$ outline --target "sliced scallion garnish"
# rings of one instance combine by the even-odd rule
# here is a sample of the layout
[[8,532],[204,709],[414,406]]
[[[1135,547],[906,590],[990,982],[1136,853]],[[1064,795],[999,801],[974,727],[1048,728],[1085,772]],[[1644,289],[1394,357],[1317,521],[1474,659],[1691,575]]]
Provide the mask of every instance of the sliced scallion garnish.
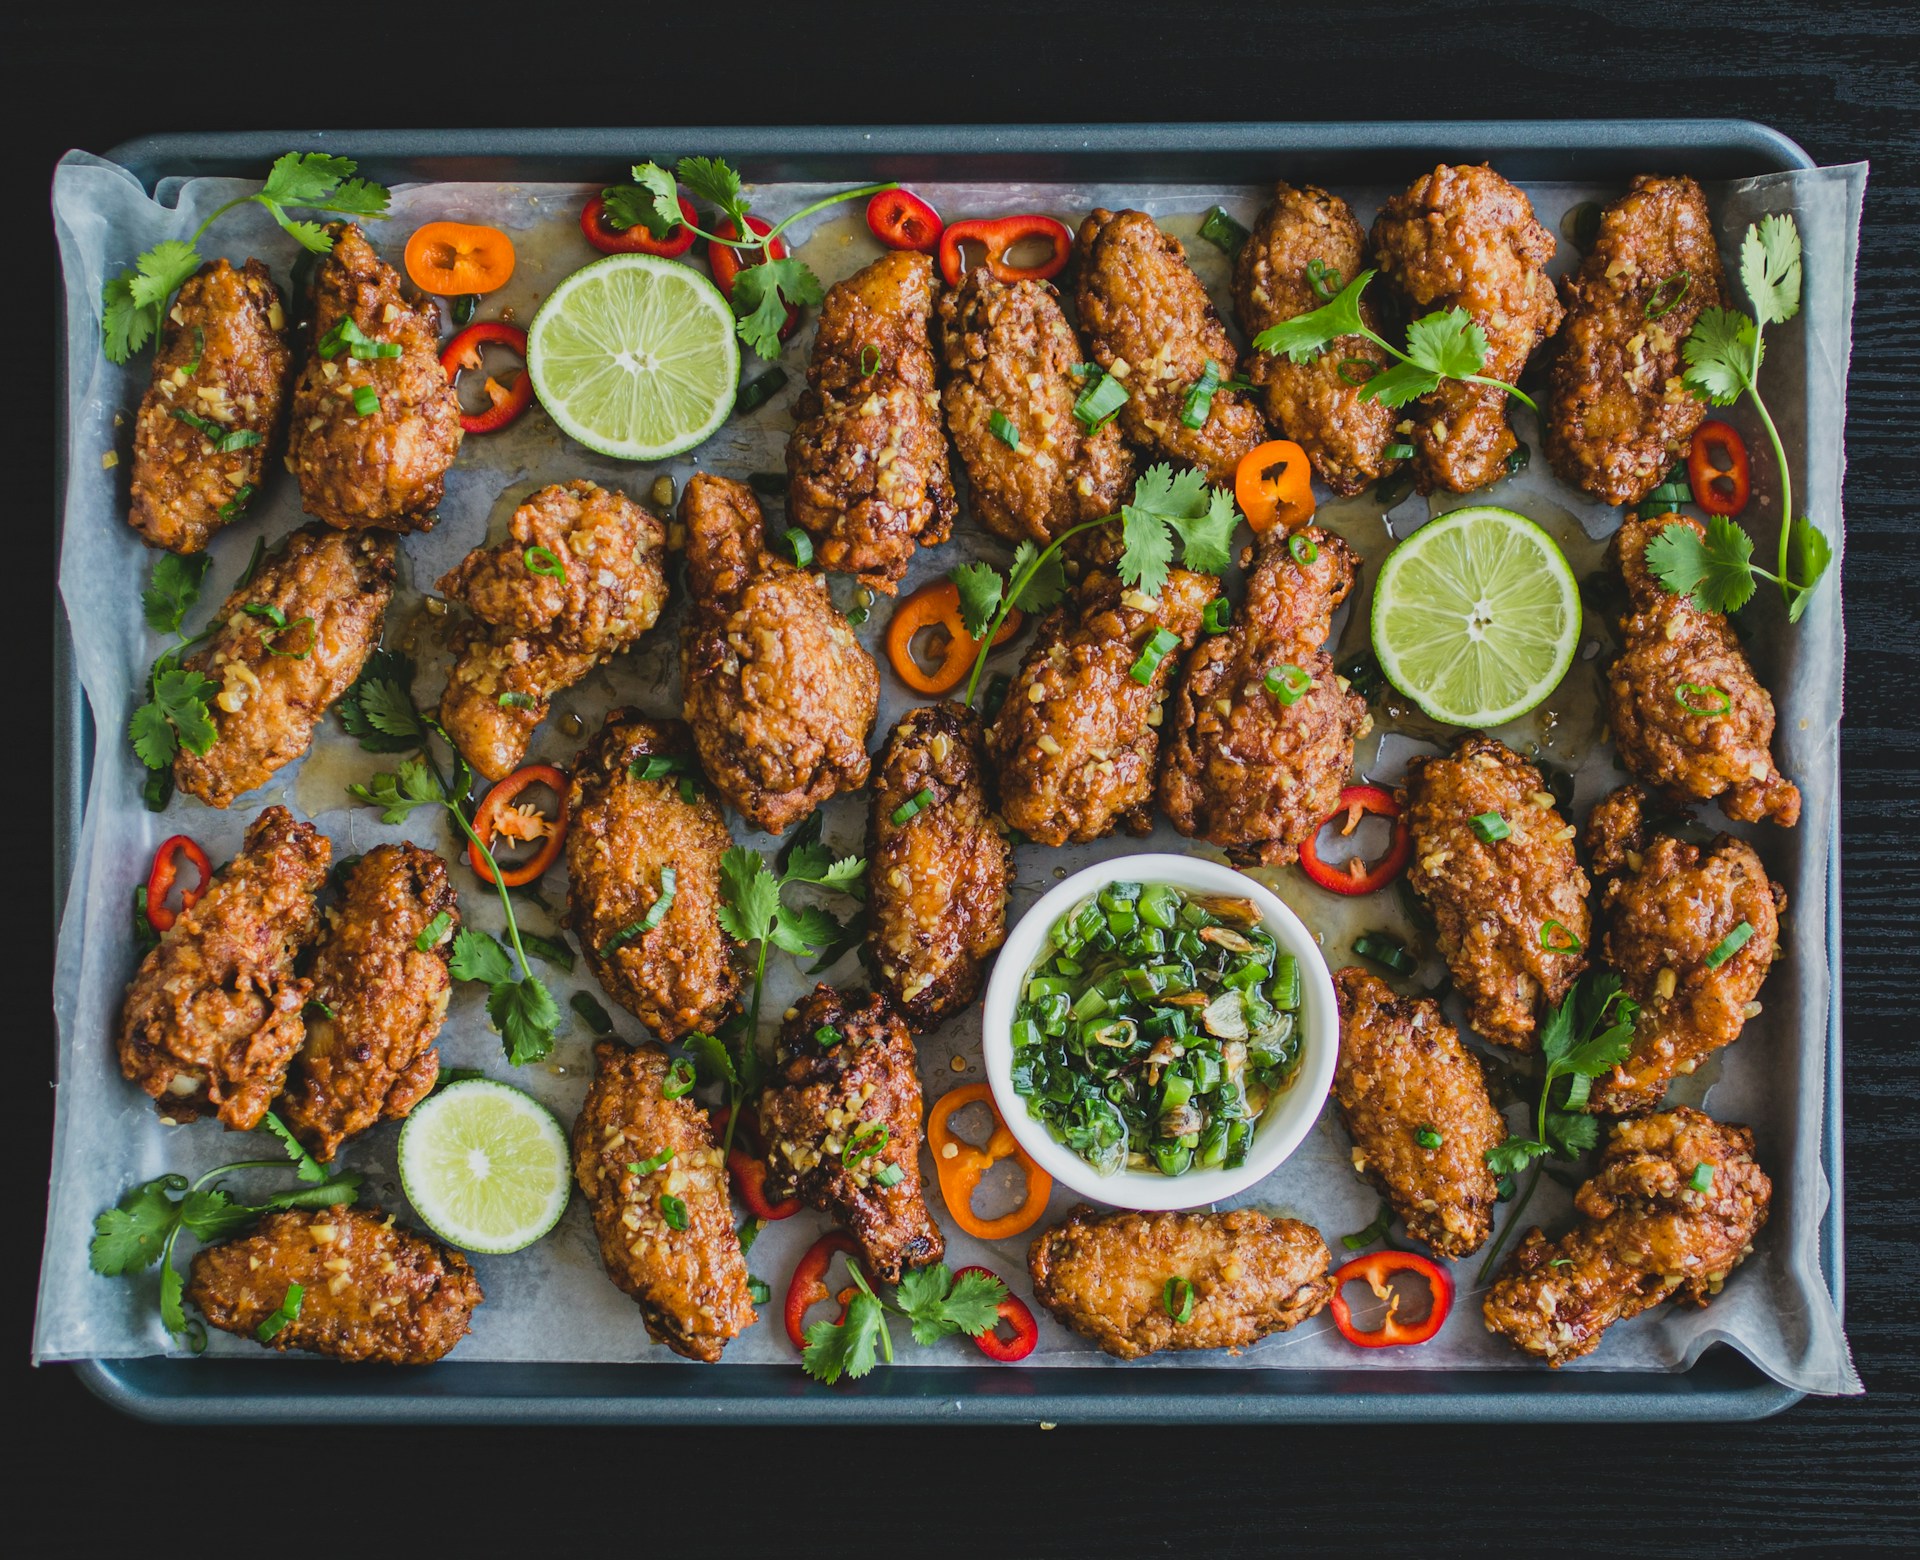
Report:
[[1130,670],[1130,676],[1137,683],[1143,686],[1150,685],[1162,661],[1179,643],[1179,636],[1167,628],[1157,628],[1144,645],[1138,658]]

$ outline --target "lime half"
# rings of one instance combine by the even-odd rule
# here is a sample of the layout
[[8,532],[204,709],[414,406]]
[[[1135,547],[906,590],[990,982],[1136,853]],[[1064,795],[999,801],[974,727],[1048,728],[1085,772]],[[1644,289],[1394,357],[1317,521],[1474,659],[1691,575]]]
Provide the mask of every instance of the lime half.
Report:
[[1577,582],[1561,550],[1541,528],[1519,513],[1491,506],[1472,506],[1432,519],[1399,544],[1384,562],[1376,581],[1371,620],[1371,640],[1386,677],[1433,719],[1461,727],[1493,727],[1515,719],[1540,704],[1564,678],[1577,648],[1582,621]]
[[457,1082],[425,1100],[409,1115],[400,1137],[398,1163],[403,1189],[419,1216],[442,1240],[471,1251],[502,1255],[528,1247],[554,1227],[567,1205],[571,1184],[569,1144],[558,1122],[544,1106],[522,1091],[486,1079]]
[[732,412],[737,392],[739,356],[733,311],[710,280],[688,267],[657,256],[623,253],[592,263],[566,277],[536,312],[528,333],[527,365],[537,398],[565,433],[600,454],[637,461],[658,461],[691,449],[711,436]]

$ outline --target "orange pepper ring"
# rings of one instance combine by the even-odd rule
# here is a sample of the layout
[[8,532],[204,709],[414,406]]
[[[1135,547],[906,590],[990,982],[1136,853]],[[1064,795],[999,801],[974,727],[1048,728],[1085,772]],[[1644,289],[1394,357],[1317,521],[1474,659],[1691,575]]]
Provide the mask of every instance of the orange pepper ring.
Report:
[[1255,533],[1264,532],[1277,523],[1290,530],[1304,524],[1314,516],[1316,506],[1311,487],[1311,466],[1305,451],[1294,441],[1272,440],[1260,444],[1243,456],[1236,468],[1234,480],[1235,498]]
[[[968,634],[961,614],[958,587],[948,578],[927,585],[899,602],[887,626],[886,644],[889,661],[898,676],[914,691],[928,695],[946,694],[962,684],[978,653],[979,643]],[[937,666],[930,671],[922,668],[912,653],[914,639],[924,628],[945,627],[948,637]],[[1025,618],[1018,608],[1011,608],[994,642],[997,647],[1018,632]]]
[[[998,1240],[1015,1236],[1032,1227],[1044,1214],[1052,1192],[1053,1178],[1026,1153],[1002,1120],[987,1083],[965,1085],[942,1096],[929,1113],[927,1135],[936,1172],[949,1213],[965,1232],[981,1240]],[[1010,1156],[1017,1159],[1025,1175],[1026,1193],[1022,1207],[998,1218],[984,1221],[972,1212],[972,1198],[982,1175],[995,1163]],[[983,1148],[955,1137],[948,1123],[956,1110],[984,1102],[993,1113],[994,1129]]]

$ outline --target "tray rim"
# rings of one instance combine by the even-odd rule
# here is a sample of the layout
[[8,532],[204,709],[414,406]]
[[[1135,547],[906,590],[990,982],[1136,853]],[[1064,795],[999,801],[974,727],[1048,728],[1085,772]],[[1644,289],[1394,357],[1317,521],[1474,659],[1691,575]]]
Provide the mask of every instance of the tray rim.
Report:
[[[925,1367],[891,1373],[855,1389],[826,1388],[775,1366],[736,1366],[724,1374],[653,1367],[445,1361],[429,1375],[394,1372],[373,1378],[323,1361],[274,1361],[272,1378],[248,1379],[265,1361],[183,1361],[160,1356],[71,1362],[80,1380],[109,1407],[152,1423],[740,1423],[1113,1423],[1139,1419],[1311,1423],[1565,1420],[1736,1422],[1778,1415],[1807,1394],[1772,1381],[1732,1348],[1712,1347],[1685,1372],[1595,1372],[1556,1376],[1521,1372],[1152,1370],[1129,1375],[1101,1367],[1055,1367],[1010,1375],[984,1367]],[[488,163],[576,165],[626,160],[639,145],[661,152],[690,148],[765,161],[974,156],[1085,158],[1139,152],[1178,158],[1325,153],[1443,155],[1445,145],[1470,145],[1487,158],[1513,154],[1587,156],[1672,149],[1721,155],[1761,172],[1816,167],[1808,152],[1781,132],[1751,119],[1412,120],[1394,123],[1249,121],[1206,124],[839,126],[160,133],[130,139],[103,154],[152,189],[178,169],[206,175],[301,147],[405,165],[446,158],[472,176]],[[71,631],[55,575],[55,926],[65,908],[84,805],[94,724],[74,667]],[[1821,1267],[1844,1315],[1844,1215],[1841,1110],[1840,828],[1837,808],[1827,847],[1827,942],[1830,976],[1822,1156],[1831,1194],[1821,1224]],[[56,541],[63,530],[69,462],[65,394],[57,411]],[[67,368],[64,331],[56,358],[56,386],[65,391]],[[610,1372],[647,1389],[606,1392]],[[604,1378],[590,1391],[575,1381],[588,1373]]]

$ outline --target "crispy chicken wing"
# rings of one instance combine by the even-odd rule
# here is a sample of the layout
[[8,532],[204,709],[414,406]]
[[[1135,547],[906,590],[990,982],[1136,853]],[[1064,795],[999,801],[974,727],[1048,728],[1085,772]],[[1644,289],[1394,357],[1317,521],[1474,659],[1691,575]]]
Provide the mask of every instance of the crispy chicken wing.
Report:
[[1143,212],[1094,209],[1080,228],[1076,241],[1078,318],[1093,361],[1120,381],[1130,393],[1117,418],[1126,438],[1154,457],[1196,466],[1214,483],[1231,486],[1238,460],[1266,437],[1259,408],[1239,390],[1217,389],[1204,424],[1195,430],[1181,420],[1189,393],[1212,363],[1222,384],[1236,376],[1240,358],[1205,290],[1188,265],[1183,247]]
[[[1460,741],[1451,755],[1415,757],[1407,769],[1407,806],[1412,846],[1407,881],[1436,918],[1438,947],[1468,1008],[1469,1023],[1485,1040],[1529,1052],[1536,1045],[1536,1018],[1540,1007],[1559,1003],[1586,966],[1590,934],[1587,878],[1576,859],[1573,828],[1563,819],[1535,766],[1494,739],[1471,734]],[[1482,839],[1472,820],[1489,813],[1498,815],[1508,832],[1492,842]]]
[[930,326],[934,297],[934,264],[925,254],[892,251],[827,291],[808,373],[808,387],[795,402],[796,425],[787,446],[788,517],[812,536],[821,567],[857,575],[872,588],[892,595],[920,545],[943,543],[950,533],[957,507],[940,416]]
[[[1206,638],[1191,656],[1179,685],[1159,788],[1160,805],[1178,830],[1226,849],[1236,860],[1286,866],[1297,860],[1300,844],[1334,811],[1351,767],[1354,741],[1370,728],[1366,701],[1346,687],[1321,645],[1328,636],[1332,614],[1353,586],[1354,556],[1343,539],[1314,527],[1298,534],[1297,542],[1276,526],[1242,557],[1243,568],[1252,562],[1244,605],[1225,634]],[[1290,704],[1268,689],[1264,678],[1289,666],[1311,677],[1311,685]]]
[[[1581,1187],[1574,1202],[1585,1222],[1551,1242],[1535,1227],[1514,1252],[1482,1304],[1487,1327],[1555,1367],[1594,1351],[1607,1327],[1669,1299],[1704,1308],[1747,1254],[1768,1217],[1771,1181],[1753,1158],[1753,1133],[1744,1126],[1718,1124],[1699,1111],[1684,1108],[1615,1125],[1602,1151],[1596,1174]],[[1706,1186],[1696,1189],[1704,1167]]]
[[217,736],[205,755],[180,746],[173,765],[177,787],[211,806],[224,808],[309,750],[314,728],[331,704],[354,683],[379,638],[395,575],[395,541],[386,533],[345,534],[314,523],[295,531],[262,560],[250,581],[236,587],[221,609],[212,640],[182,663],[185,670],[204,674],[219,686],[208,705]]
[[[447,963],[460,920],[454,889],[440,856],[409,843],[376,845],[348,873],[340,905],[325,912],[322,938],[311,969],[313,1003],[324,1006],[307,1020],[305,1042],[292,1064],[278,1112],[316,1159],[330,1161],[343,1141],[383,1120],[400,1120],[432,1090],[440,1072],[436,1043],[453,991]],[[436,933],[424,951],[417,943],[430,929]]]
[[1567,312],[1553,366],[1545,430],[1546,451],[1559,477],[1612,505],[1636,505],[1659,485],[1707,415],[1707,405],[1683,386],[1681,345],[1701,313],[1724,303],[1724,278],[1705,195],[1693,178],[1637,176],[1628,194],[1603,210],[1596,242],[1578,271],[1561,282]]
[[[1223,1212],[1098,1212],[1082,1203],[1059,1225],[1038,1235],[1029,1249],[1029,1268],[1036,1297],[1057,1319],[1117,1358],[1129,1361],[1164,1350],[1240,1349],[1315,1316],[1332,1299],[1331,1256],[1319,1233],[1303,1223],[1244,1208]],[[1166,1285],[1177,1278],[1191,1284],[1194,1310],[1186,1322],[1176,1322],[1166,1309]]]
[[[1363,969],[1348,967],[1335,973],[1342,1030],[1333,1092],[1353,1144],[1353,1166],[1384,1193],[1410,1234],[1443,1258],[1458,1259],[1480,1249],[1490,1234],[1498,1187],[1483,1155],[1507,1137],[1506,1125],[1492,1103],[1485,1074],[1433,1000],[1399,998],[1386,983]],[[1438,1135],[1440,1145],[1428,1149],[1417,1138],[1425,1130]]]
[[[975,715],[952,703],[910,710],[896,725],[880,758],[871,796],[868,839],[868,953],[877,986],[909,1023],[924,1031],[973,1001],[980,988],[985,962],[1004,940],[1007,896],[1013,873],[1011,850],[992,818],[985,788],[983,739]],[[907,807],[913,809],[902,822],[895,817]]]
[[865,742],[874,720],[880,688],[877,668],[833,604],[823,576],[796,567],[766,550],[761,509],[746,484],[698,472],[687,482],[681,510],[687,533],[687,576],[693,604],[680,640],[684,712],[706,774],[725,801],[758,829],[778,834],[808,816],[821,801],[864,786],[870,769]]
[[1749,844],[1722,834],[1705,850],[1649,829],[1647,796],[1636,786],[1619,789],[1597,806],[1587,824],[1586,840],[1596,873],[1602,874],[1600,958],[1623,978],[1625,994],[1641,1005],[1629,1059],[1593,1083],[1589,1110],[1636,1116],[1657,1109],[1675,1075],[1691,1073],[1709,1054],[1737,1039],[1778,952],[1778,917],[1787,899]]
[[[966,468],[973,514],[988,528],[1009,541],[1029,539],[1042,546],[1073,525],[1117,512],[1133,482],[1134,461],[1112,420],[1090,434],[1072,413],[1082,388],[1072,374],[1084,357],[1050,284],[1031,281],[1002,283],[980,266],[939,301],[940,339],[948,380],[942,395],[947,425]],[[995,412],[1012,426],[1015,442],[1011,445],[992,429]]]
[[193,1259],[185,1296],[218,1329],[258,1340],[258,1327],[287,1303],[291,1285],[301,1286],[297,1316],[261,1342],[278,1351],[302,1350],[349,1362],[372,1361],[395,1365],[427,1365],[441,1359],[469,1333],[473,1310],[485,1300],[478,1280],[465,1256],[395,1223],[377,1207],[338,1206],[314,1210],[288,1210],[267,1215],[251,1234],[201,1251]]
[[1624,648],[1607,673],[1607,714],[1621,761],[1634,776],[1680,804],[1717,799],[1728,818],[1744,822],[1768,820],[1785,827],[1798,823],[1801,801],[1799,789],[1777,771],[1770,752],[1776,716],[1770,694],[1758,682],[1724,615],[1701,610],[1690,598],[1669,593],[1646,567],[1645,547],[1666,526],[1678,524],[1702,532],[1699,522],[1674,513],[1623,523],[1609,550],[1625,581],[1631,605],[1621,626]]
[[456,657],[441,704],[441,721],[470,764],[486,778],[497,781],[520,766],[533,732],[550,711],[552,698],[648,632],[666,603],[665,528],[653,514],[621,493],[578,480],[542,488],[514,511],[508,539],[494,547],[477,549],[438,582],[441,591],[470,608],[478,623],[459,625],[452,639]]
[[[662,1048],[649,1044],[632,1050],[604,1039],[595,1045],[596,1074],[571,1134],[575,1175],[590,1208],[606,1271],[614,1283],[637,1303],[649,1335],[686,1358],[717,1362],[726,1344],[757,1320],[748,1291],[748,1272],[734,1228],[724,1156],[707,1115],[689,1095],[667,1100],[662,1092],[671,1060]],[[634,1168],[670,1155],[662,1164],[641,1174]]]
[[[1377,266],[1419,317],[1459,307],[1485,332],[1488,348],[1481,375],[1515,384],[1534,349],[1554,333],[1564,313],[1545,267],[1556,251],[1554,236],[1537,221],[1527,197],[1488,166],[1440,165],[1384,205],[1370,234]],[[1413,405],[1413,438],[1419,491],[1473,492],[1499,479],[1517,442],[1506,422],[1507,391],[1451,378]]]
[[[630,708],[610,710],[600,734],[577,756],[571,770],[567,852],[569,923],[592,971],[608,994],[666,1040],[717,1029],[732,1005],[740,983],[729,940],[719,925],[720,860],[732,842],[716,801],[698,784],[690,732],[678,721],[649,721]],[[668,891],[667,872],[672,874],[670,903],[656,925],[645,921]]]
[[[1365,268],[1365,236],[1346,201],[1315,186],[1298,188],[1281,181],[1236,259],[1234,289],[1237,316],[1250,340],[1277,324],[1318,309]],[[1294,363],[1284,354],[1253,353],[1247,376],[1264,391],[1267,418],[1282,435],[1303,447],[1317,475],[1340,495],[1353,495],[1400,464],[1383,456],[1400,414],[1381,401],[1361,399],[1361,387],[1342,375],[1341,368],[1356,358],[1375,359],[1378,351],[1358,335],[1338,338],[1310,363]],[[1363,294],[1360,308],[1369,328],[1381,327],[1371,298]],[[1317,260],[1323,292],[1316,288],[1308,267]]]
[[[1194,642],[1207,606],[1221,590],[1217,577],[1174,569],[1158,598],[1149,598],[1106,572],[1086,574],[1068,597],[1044,618],[986,738],[998,770],[1004,819],[1037,842],[1049,845],[1097,841],[1123,824],[1131,833],[1148,833],[1163,706],[1183,652]],[[1145,685],[1130,675],[1149,642],[1163,628],[1179,641],[1158,659]]]
[[[315,267],[313,286],[313,348],[295,393],[288,456],[307,512],[340,529],[379,527],[402,531],[430,529],[463,434],[457,395],[439,361],[438,309],[432,298],[410,299],[397,272],[381,261],[357,225],[337,224],[330,228],[334,246]],[[378,347],[400,347],[398,356],[374,355]],[[353,334],[341,339],[341,326],[350,320]]]
[[196,904],[179,912],[174,924],[142,961],[123,1003],[118,1049],[122,1073],[155,1099],[163,1117],[184,1122],[212,1113],[233,1130],[252,1131],[281,1087],[287,1067],[304,1039],[302,1012],[313,982],[294,973],[295,955],[319,930],[315,897],[327,874],[332,846],[309,824],[295,821],[286,807],[266,808],[250,827],[241,854],[219,870]]
[[[259,487],[282,434],[292,367],[282,300],[264,263],[251,259],[238,271],[223,258],[205,266],[183,285],[168,314],[154,359],[151,383],[140,404],[134,434],[129,523],[151,545],[184,555],[203,551],[213,535],[239,515]],[[245,447],[221,448],[230,441]]]
[[[823,983],[797,1005],[780,1031],[777,1068],[759,1096],[757,1121],[768,1146],[767,1196],[774,1201],[795,1195],[844,1225],[860,1245],[863,1262],[873,1279],[896,1284],[905,1269],[926,1266],[944,1255],[944,1240],[927,1207],[919,1171],[922,1097],[914,1044],[906,1024],[877,996],[845,996]],[[899,1172],[892,1185],[881,1185],[881,1172]]]

